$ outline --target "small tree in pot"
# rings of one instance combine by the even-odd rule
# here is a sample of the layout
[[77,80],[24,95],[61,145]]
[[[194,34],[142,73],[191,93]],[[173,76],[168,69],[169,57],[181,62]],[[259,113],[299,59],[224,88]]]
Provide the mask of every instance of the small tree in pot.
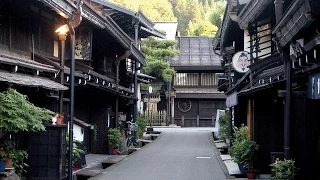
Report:
[[120,141],[120,135],[121,137],[120,130],[116,128],[111,128],[110,130],[109,128],[108,137],[108,145],[111,150],[112,148],[112,154],[115,155],[117,154]]
[[232,142],[232,145],[230,149],[230,155],[239,166],[239,168],[242,167],[245,169],[248,177],[248,179],[253,179],[255,176],[255,171],[253,168],[253,163],[256,157],[256,153],[259,148],[259,146],[256,142],[249,139],[248,134],[248,127],[243,125],[240,128],[234,127],[234,131],[235,137]]

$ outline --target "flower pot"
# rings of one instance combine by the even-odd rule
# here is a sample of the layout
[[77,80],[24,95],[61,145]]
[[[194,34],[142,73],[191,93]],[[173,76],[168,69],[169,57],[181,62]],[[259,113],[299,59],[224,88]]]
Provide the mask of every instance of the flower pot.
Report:
[[73,167],[72,170],[74,172],[80,169],[80,168]]
[[246,174],[246,170],[243,164],[238,164],[240,172],[243,174]]
[[5,170],[6,160],[2,159],[0,161],[0,172],[5,172]]
[[12,159],[10,158],[6,160],[5,168],[12,168]]
[[247,178],[250,179],[255,179],[256,175],[256,174],[255,170],[248,170],[247,173]]
[[117,155],[118,153],[118,149],[112,149],[112,155]]
[[56,124],[63,124],[64,116],[59,114],[58,113],[57,120]]
[[108,155],[112,155],[113,150],[111,149],[112,148],[108,149],[107,153]]

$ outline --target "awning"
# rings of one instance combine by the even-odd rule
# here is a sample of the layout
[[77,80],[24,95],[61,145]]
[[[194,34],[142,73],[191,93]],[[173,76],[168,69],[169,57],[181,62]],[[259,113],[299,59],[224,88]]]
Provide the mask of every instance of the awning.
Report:
[[289,7],[273,30],[271,34],[275,34],[280,46],[283,47],[293,39],[301,30],[302,29],[307,27],[316,19],[310,14],[318,12],[318,10],[320,6],[320,2],[318,0],[317,2],[308,0],[294,0]]
[[5,64],[11,65],[14,66],[19,66],[36,70],[41,71],[49,72],[53,73],[57,73],[59,71],[53,68],[55,67],[48,65],[42,64],[35,61],[29,59],[25,59],[20,57],[11,56],[6,54],[0,54],[0,63]]
[[239,95],[248,93],[263,89],[268,88],[266,87],[271,87],[273,84],[284,81],[284,65],[281,65],[276,67],[264,70],[263,72],[259,74],[252,80],[252,84],[250,84],[250,83],[241,90],[238,94]]
[[7,82],[20,85],[35,87],[41,87],[46,89],[55,90],[65,90],[69,89],[67,87],[53,81],[49,79],[41,77],[36,76],[32,76],[23,74],[15,73],[11,73],[3,71],[0,71],[0,81]]

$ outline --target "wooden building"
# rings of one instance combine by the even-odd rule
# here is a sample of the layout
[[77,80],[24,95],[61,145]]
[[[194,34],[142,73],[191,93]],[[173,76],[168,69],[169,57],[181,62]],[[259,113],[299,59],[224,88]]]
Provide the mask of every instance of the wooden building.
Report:
[[189,127],[195,127],[214,126],[214,123],[216,116],[217,109],[225,109],[225,95],[217,90],[218,78],[223,72],[219,56],[214,53],[212,46],[212,38],[202,37],[176,37],[177,44],[177,48],[180,52],[178,56],[170,59],[170,65],[177,71],[172,84],[177,97],[171,99],[171,105],[172,109],[171,116],[172,117],[171,122],[178,125]]
[[[154,30],[152,22],[140,12],[123,17],[121,13],[114,17],[103,13],[94,5],[90,5],[91,1],[84,1],[77,6],[77,1],[61,0],[54,1],[4,0],[0,2],[0,80],[1,90],[5,90],[9,86],[16,88],[19,92],[26,94],[31,102],[38,106],[47,108],[55,112],[59,112],[65,116],[65,124],[68,123],[70,95],[68,91],[61,93],[63,90],[67,90],[70,83],[70,64],[71,52],[70,31],[66,34],[65,49],[55,30],[76,16],[80,23],[75,29],[75,59],[76,63],[75,72],[75,124],[78,128],[87,153],[107,153],[107,138],[108,128],[117,127],[116,114],[126,113],[127,117],[131,117],[134,102],[137,98],[137,93],[132,90],[134,86],[134,72],[144,65],[144,56],[139,49],[137,39],[153,35],[162,38],[163,34]],[[34,173],[31,178],[48,178],[59,179],[65,177],[65,172],[60,168],[59,172],[42,171],[42,175]],[[52,163],[65,168],[65,155],[62,159],[51,159]],[[138,73],[137,81],[146,83],[150,82],[150,77]],[[27,146],[28,142],[25,136],[21,146]],[[65,139],[61,144],[61,151],[65,151]],[[38,169],[34,166],[39,166],[38,162],[29,167]],[[132,28],[135,21],[139,28]],[[63,129],[62,135],[66,133],[66,128]],[[149,26],[143,28],[143,22]],[[114,20],[119,16],[124,19]],[[47,168],[50,163],[43,165]],[[39,160],[41,157],[32,157]]]
[[[317,81],[319,69],[318,54],[318,43],[319,34],[317,28],[319,24],[319,1],[306,0],[272,1],[242,1],[232,0],[228,2],[222,24],[213,42],[214,49],[219,49],[225,65],[225,78],[220,81],[219,90],[224,91],[227,96],[227,106],[233,114],[233,123],[237,126],[243,123],[250,128],[250,138],[258,143],[260,147],[255,167],[261,173],[271,173],[269,164],[273,163],[275,155],[288,159],[295,159],[297,168],[297,179],[313,179],[317,176],[316,169],[309,164],[319,162],[320,152],[316,145],[320,143],[319,134],[319,124],[315,109],[319,104],[317,93]],[[233,62],[238,52],[246,52],[249,63],[246,72],[240,72],[236,70],[237,66]]]

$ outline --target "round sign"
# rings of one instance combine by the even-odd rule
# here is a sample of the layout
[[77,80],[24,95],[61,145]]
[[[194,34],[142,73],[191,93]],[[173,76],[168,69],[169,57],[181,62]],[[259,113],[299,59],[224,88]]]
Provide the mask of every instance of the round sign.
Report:
[[240,51],[236,53],[235,53],[232,59],[232,63],[233,67],[236,71],[240,73],[244,73],[248,71],[249,70],[248,66],[250,65],[249,58],[249,53],[245,51]]
[[152,86],[151,87],[150,85],[148,90],[150,95],[152,92]]

